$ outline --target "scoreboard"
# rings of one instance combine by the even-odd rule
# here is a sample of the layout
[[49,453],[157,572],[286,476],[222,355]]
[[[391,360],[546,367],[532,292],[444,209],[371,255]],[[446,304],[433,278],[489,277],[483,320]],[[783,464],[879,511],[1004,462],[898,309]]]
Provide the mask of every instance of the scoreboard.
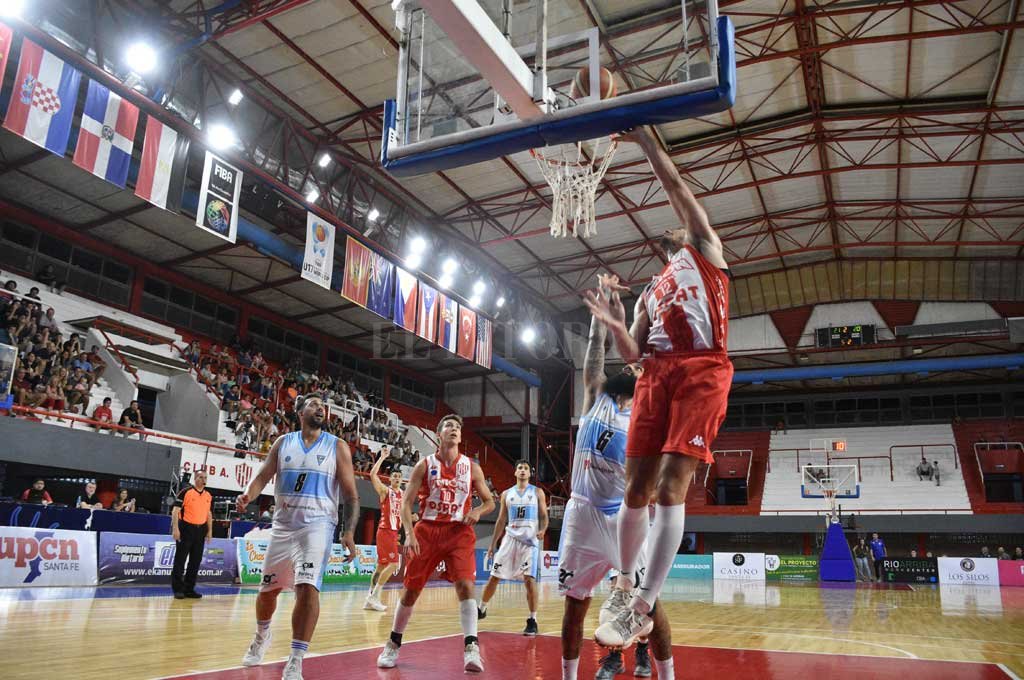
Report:
[[871,324],[859,324],[855,325],[839,326],[816,329],[816,345],[820,348],[834,348],[855,347],[875,343],[875,326]]

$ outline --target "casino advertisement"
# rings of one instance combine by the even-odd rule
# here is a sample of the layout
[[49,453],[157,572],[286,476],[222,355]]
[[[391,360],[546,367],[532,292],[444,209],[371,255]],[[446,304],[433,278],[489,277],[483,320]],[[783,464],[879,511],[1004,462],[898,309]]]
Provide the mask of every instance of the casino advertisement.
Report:
[[896,558],[882,560],[881,570],[884,575],[883,580],[887,582],[906,583],[938,583],[938,564],[936,558]]
[[728,553],[714,552],[713,557],[713,579],[755,580],[765,581],[765,553]]
[[3,526],[0,530],[0,587],[96,586],[96,536],[95,532]]
[[[332,548],[323,580],[323,584],[338,583],[368,583],[376,567],[377,555],[375,546],[357,545],[358,555],[350,564],[344,561],[344,547],[340,544],[334,543]],[[236,539],[238,572],[242,584],[259,584],[262,579],[262,572],[269,541],[262,539]]]
[[775,555],[767,554],[765,558],[765,578],[769,581],[817,581],[819,577],[819,557],[799,555]]
[[[171,536],[167,535],[103,532],[100,535],[99,562],[99,581],[103,584],[119,583],[168,585],[177,547]],[[234,584],[238,574],[235,540],[215,538],[206,543],[198,575],[198,583]]]
[[197,210],[196,225],[209,232],[232,243],[236,242],[239,201],[243,175],[242,171],[207,150],[205,157],[204,167]]

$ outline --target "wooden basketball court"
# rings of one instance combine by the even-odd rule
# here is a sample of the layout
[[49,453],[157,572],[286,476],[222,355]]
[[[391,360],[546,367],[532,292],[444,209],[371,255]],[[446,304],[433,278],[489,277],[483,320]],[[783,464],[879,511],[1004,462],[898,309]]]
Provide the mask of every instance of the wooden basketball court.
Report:
[[[774,585],[721,581],[668,581],[664,601],[673,625],[677,678],[703,678],[717,672],[742,670],[743,678],[854,677],[887,678],[1017,678],[1024,675],[1024,589],[932,586]],[[283,595],[273,626],[274,639],[264,667],[244,669],[238,665],[254,631],[254,588],[209,587],[203,600],[173,600],[165,588],[110,587],[97,589],[12,589],[0,591],[0,651],[8,660],[5,678],[136,678],[192,677],[213,680],[276,680],[289,650],[291,595]],[[304,666],[306,680],[333,678],[462,678],[459,626],[453,589],[441,585],[424,591],[407,631],[398,668],[386,672],[375,668],[375,658],[390,629],[397,590],[388,590],[383,597],[390,611],[381,613],[362,610],[364,589],[340,588],[323,592],[320,622]],[[562,603],[552,583],[544,583],[539,620],[541,635],[532,639],[521,636],[526,614],[521,585],[502,584],[481,627],[481,640],[488,679],[560,678],[559,636]],[[602,651],[588,641],[581,660],[580,678],[592,677]],[[595,598],[587,628],[588,636],[593,631],[602,594]],[[627,653],[624,678],[632,676],[632,651]]]

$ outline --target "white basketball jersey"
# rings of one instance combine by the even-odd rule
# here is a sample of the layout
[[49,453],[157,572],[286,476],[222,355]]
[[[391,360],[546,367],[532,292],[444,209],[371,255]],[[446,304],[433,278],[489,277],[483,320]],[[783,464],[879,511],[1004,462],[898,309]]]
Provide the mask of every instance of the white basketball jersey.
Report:
[[337,437],[324,431],[314,444],[307,449],[304,444],[301,431],[285,434],[278,452],[278,465],[275,487],[275,504],[274,525],[287,528],[299,528],[314,523],[324,523],[337,524],[340,498],[340,488],[336,475],[336,449]]
[[572,497],[588,502],[606,514],[616,514],[624,499],[626,443],[631,411],[618,409],[614,400],[608,394],[601,392],[591,409],[581,420],[576,443],[571,482]]
[[471,509],[472,495],[472,461],[460,453],[451,465],[447,465],[434,453],[425,460],[426,469],[423,483],[419,491],[419,496],[422,520],[442,522],[461,522]]
[[529,484],[521,494],[517,486],[513,486],[505,492],[505,501],[507,505],[508,519],[506,530],[506,535],[520,542],[532,546],[537,544],[537,539],[539,504],[536,487]]

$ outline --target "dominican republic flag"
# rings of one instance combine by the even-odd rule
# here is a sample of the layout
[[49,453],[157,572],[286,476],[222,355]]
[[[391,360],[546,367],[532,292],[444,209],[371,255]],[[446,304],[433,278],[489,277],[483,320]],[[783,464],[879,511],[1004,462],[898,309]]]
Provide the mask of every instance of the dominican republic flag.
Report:
[[475,311],[466,307],[460,307],[459,312],[459,328],[457,348],[457,354],[463,358],[473,362],[475,357],[476,335],[476,324],[477,320]]
[[347,240],[344,268],[345,276],[342,287],[341,295],[362,307],[366,308],[370,278],[371,251],[361,243],[349,236]]
[[439,294],[437,304],[439,312],[439,318],[437,344],[454,354],[457,349],[458,335],[457,331],[458,321],[458,302],[444,294]]
[[144,144],[135,192],[137,196],[165,210],[176,212],[180,210],[190,146],[190,140],[185,136],[179,134],[173,129],[150,115],[147,119]]
[[392,318],[397,325],[409,331],[415,331],[417,305],[418,279],[412,274],[396,266],[395,300]]
[[438,326],[438,293],[436,289],[420,281],[419,290],[419,299],[417,307],[417,313],[416,334],[430,342],[436,343]]
[[122,188],[126,183],[139,114],[138,108],[104,86],[94,81],[90,81],[77,144],[73,160],[76,165]]
[[493,325],[491,321],[481,316],[477,317],[477,332],[476,363],[486,368],[490,369],[492,365],[493,331]]
[[27,38],[23,40],[18,71],[15,79],[5,120],[4,127],[32,142],[62,157],[66,152],[79,89],[81,73]]

